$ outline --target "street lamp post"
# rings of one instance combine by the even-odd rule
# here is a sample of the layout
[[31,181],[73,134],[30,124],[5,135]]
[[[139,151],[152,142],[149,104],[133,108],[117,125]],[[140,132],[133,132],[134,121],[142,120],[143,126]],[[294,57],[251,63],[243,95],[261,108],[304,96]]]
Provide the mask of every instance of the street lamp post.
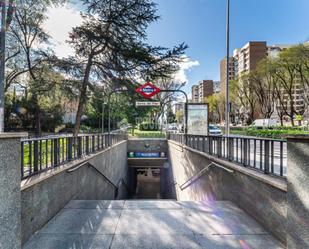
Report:
[[230,108],[229,89],[229,65],[230,41],[230,0],[227,0],[227,11],[226,16],[227,20],[226,21],[226,103],[225,122],[225,133],[228,137],[230,134]]
[[2,6],[1,15],[1,25],[0,44],[0,133],[4,132],[4,92],[5,72],[5,43],[6,23],[6,1],[1,1],[1,8]]

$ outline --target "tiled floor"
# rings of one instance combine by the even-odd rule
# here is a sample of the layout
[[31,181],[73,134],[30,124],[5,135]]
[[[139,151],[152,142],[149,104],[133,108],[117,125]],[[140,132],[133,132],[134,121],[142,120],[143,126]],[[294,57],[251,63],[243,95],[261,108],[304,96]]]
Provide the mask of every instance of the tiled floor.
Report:
[[278,249],[283,247],[256,222],[244,212],[230,202],[216,202],[210,203],[165,201],[163,200],[145,201],[138,200],[130,201],[82,201],[76,200],[70,202],[62,211],[47,224],[27,242],[23,249],[116,249],[120,248],[125,249],[137,248],[142,249],[187,249],[191,248],[218,249]]

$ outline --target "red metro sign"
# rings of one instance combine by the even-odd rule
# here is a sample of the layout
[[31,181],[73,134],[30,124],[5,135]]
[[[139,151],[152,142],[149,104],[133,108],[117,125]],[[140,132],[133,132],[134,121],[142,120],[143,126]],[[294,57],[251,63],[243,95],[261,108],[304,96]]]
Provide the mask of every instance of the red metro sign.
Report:
[[153,83],[148,82],[136,89],[136,92],[140,94],[145,98],[149,99],[151,98],[160,92],[161,90],[152,84]]

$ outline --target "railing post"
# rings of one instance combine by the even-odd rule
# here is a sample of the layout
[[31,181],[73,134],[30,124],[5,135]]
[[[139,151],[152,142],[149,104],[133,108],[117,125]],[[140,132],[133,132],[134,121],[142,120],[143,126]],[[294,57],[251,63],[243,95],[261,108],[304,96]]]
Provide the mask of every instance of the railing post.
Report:
[[36,139],[34,142],[34,146],[33,161],[33,172],[37,172],[38,170],[38,161],[39,157],[38,150],[38,142]]
[[212,137],[208,137],[209,142],[208,140],[209,146],[209,154],[212,155],[213,153],[213,138]]
[[220,159],[221,157],[221,138],[220,137],[216,137],[217,145],[217,155]]
[[228,160],[233,161],[234,159],[234,152],[233,154],[234,150],[234,139],[229,137],[228,138],[228,155],[229,153],[228,158]]
[[96,136],[92,135],[92,153],[95,152],[95,137]]
[[73,144],[72,139],[74,138],[70,137],[68,139],[67,146],[67,150],[68,156],[67,154],[68,160],[69,161],[73,160],[72,159],[72,148]]
[[86,154],[89,155],[89,136],[86,136]]
[[77,147],[77,152],[79,159],[82,155],[82,137],[80,136],[78,137],[77,138],[77,144],[78,142]]
[[53,145],[54,145],[53,150],[53,155],[54,159],[53,162],[53,166],[57,166],[58,162],[58,139],[54,139],[53,142],[54,140]]
[[269,164],[270,160],[269,155],[270,157],[269,148],[269,140],[264,140],[264,172],[265,174],[269,174]]
[[248,139],[244,138],[246,139],[243,139],[243,154],[244,152],[243,156],[244,154],[243,165],[245,166],[249,166],[247,165],[248,153]]

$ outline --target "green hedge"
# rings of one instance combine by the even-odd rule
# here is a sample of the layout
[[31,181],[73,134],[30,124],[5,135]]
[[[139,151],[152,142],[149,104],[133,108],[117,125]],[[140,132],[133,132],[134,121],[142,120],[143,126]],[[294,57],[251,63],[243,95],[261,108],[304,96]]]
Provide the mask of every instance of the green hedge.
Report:
[[232,134],[239,135],[244,135],[248,136],[261,137],[279,139],[284,139],[288,136],[290,135],[294,135],[309,134],[308,131],[305,131],[301,129],[296,129],[294,126],[292,129],[285,127],[280,127],[278,130],[277,127],[274,129],[263,129],[247,128],[247,129],[243,131],[231,130]]

